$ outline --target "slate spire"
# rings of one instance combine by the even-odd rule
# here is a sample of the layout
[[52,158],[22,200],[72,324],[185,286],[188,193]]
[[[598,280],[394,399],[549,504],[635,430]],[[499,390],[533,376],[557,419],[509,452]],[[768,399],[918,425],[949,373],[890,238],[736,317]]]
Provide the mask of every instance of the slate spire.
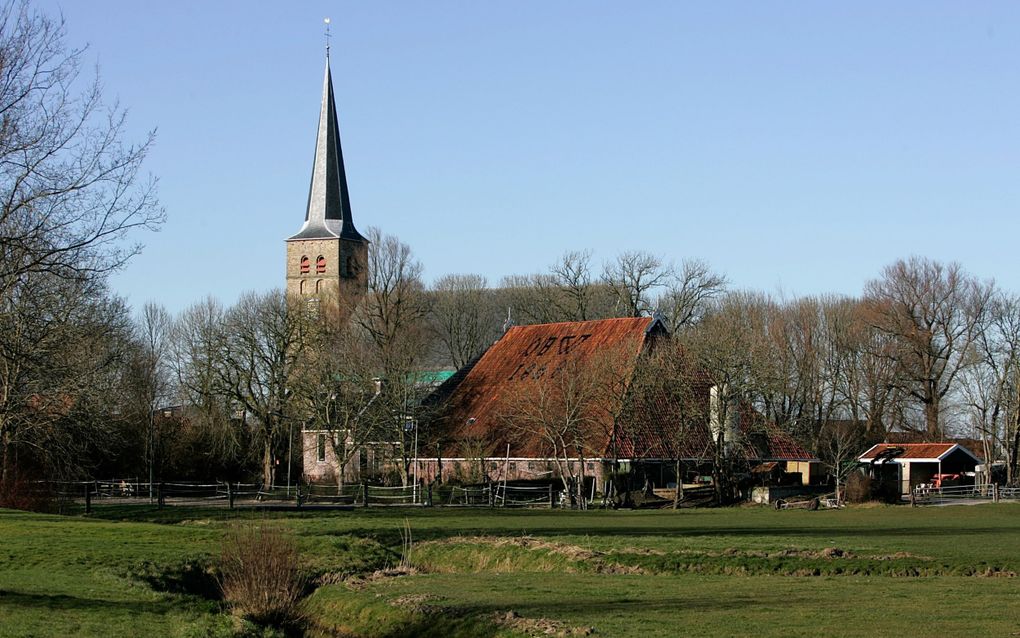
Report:
[[316,142],[316,147],[304,225],[297,234],[288,239],[292,240],[339,238],[363,242],[367,241],[354,226],[342,153],[339,129],[327,49],[326,65],[321,106]]

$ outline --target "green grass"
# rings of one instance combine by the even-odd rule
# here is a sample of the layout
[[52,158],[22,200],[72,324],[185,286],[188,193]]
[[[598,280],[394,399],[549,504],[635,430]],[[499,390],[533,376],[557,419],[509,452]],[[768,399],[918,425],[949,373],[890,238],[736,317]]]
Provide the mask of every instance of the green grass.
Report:
[[[569,627],[593,627],[603,636],[837,636],[936,635],[940,636],[1013,635],[1020,624],[1020,604],[1015,603],[1017,584],[1001,578],[978,582],[960,577],[907,579],[897,578],[836,577],[808,578],[760,576],[746,577],[646,575],[581,575],[487,574],[459,575],[441,574],[392,579],[363,592],[350,592],[337,585],[322,589],[312,599],[320,618],[356,618],[356,622],[327,623],[330,628],[352,628],[370,632],[371,627],[386,627],[390,636],[505,635],[492,629],[480,634],[474,626],[462,630],[460,618],[483,618],[510,609],[528,618],[554,618]],[[449,608],[438,622],[407,616],[399,625],[389,601],[424,590],[437,597],[435,603]]]
[[[881,507],[818,512],[741,508],[705,510],[593,512],[387,509],[263,514],[215,509],[98,507],[91,518],[50,516],[0,511],[0,636],[96,635],[109,636],[227,636],[238,628],[217,600],[207,568],[217,555],[223,530],[238,520],[269,518],[295,535],[307,572],[322,584],[305,604],[319,634],[372,636],[519,636],[528,625],[495,622],[510,609],[526,619],[550,619],[561,631],[594,625],[600,635],[625,636],[758,634],[766,636],[919,634],[937,627],[944,637],[982,632],[1005,636],[1020,630],[1020,551],[1020,507],[1007,504],[944,508]],[[339,580],[394,565],[400,560],[400,531],[406,519],[413,531],[415,575],[369,580],[354,588]]]

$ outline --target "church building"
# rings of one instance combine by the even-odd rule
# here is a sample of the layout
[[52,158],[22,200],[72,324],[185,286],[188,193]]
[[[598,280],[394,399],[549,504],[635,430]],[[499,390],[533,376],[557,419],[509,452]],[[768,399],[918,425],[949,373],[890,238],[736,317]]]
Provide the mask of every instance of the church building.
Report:
[[358,232],[354,225],[341,145],[337,113],[327,51],[326,64],[313,167],[304,223],[296,234],[286,240],[286,291],[287,295],[307,299],[311,305],[328,301],[352,306],[365,292],[367,277],[368,240]]

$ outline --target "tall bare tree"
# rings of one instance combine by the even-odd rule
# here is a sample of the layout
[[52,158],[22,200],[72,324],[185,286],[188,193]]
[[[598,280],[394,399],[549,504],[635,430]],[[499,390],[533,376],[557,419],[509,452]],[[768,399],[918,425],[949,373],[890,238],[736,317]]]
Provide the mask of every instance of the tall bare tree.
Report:
[[291,380],[306,347],[310,315],[304,305],[297,300],[289,300],[281,289],[265,293],[245,293],[227,313],[223,324],[222,361],[214,369],[218,377],[217,385],[237,406],[251,417],[250,426],[261,449],[262,480],[266,487],[274,483],[277,447],[294,428],[304,422]]
[[174,319],[170,344],[170,365],[174,375],[174,384],[181,401],[187,409],[189,422],[201,435],[201,453],[207,464],[215,467],[232,466],[241,461],[247,454],[249,437],[241,425],[241,420],[232,417],[236,410],[231,394],[222,386],[224,358],[223,354],[227,349],[226,309],[214,298],[207,298],[188,307]]
[[924,432],[930,439],[939,439],[945,435],[943,419],[943,401],[955,386],[960,371],[969,361],[966,355],[978,337],[994,288],[991,283],[982,282],[968,274],[956,263],[945,264],[925,258],[914,257],[891,264],[884,269],[881,277],[868,283],[865,296],[871,325],[878,331],[890,338],[889,348],[881,354],[895,363],[896,372],[895,383],[920,407]]
[[712,301],[724,293],[728,282],[725,277],[712,271],[708,263],[697,259],[684,260],[678,271],[673,274],[665,285],[666,290],[659,298],[656,304],[663,316],[667,328],[671,334],[676,334],[701,320],[708,309]]
[[67,47],[64,22],[51,19],[38,12],[27,2],[7,2],[0,10],[0,111],[3,115],[0,134],[0,294],[9,294],[27,272],[48,272],[67,279],[89,277],[120,268],[139,248],[123,241],[132,230],[159,226],[164,215],[156,200],[154,180],[140,180],[140,167],[152,142],[152,133],[140,145],[125,145],[125,111],[103,103],[99,77],[85,78],[81,73],[84,50]]
[[385,437],[391,417],[382,402],[378,402],[382,389],[378,361],[365,339],[349,324],[327,320],[316,323],[311,329],[309,342],[294,380],[293,384],[311,428],[322,433],[337,462],[337,486],[339,491],[344,486],[348,466],[357,455],[366,453],[366,446]]
[[455,368],[461,368],[481,352],[499,336],[501,321],[494,297],[488,289],[485,278],[478,275],[446,275],[435,282],[431,290],[430,321],[437,339],[442,344],[446,357]]
[[165,434],[160,426],[171,426],[175,422],[168,419],[157,420],[157,410],[165,406],[173,395],[172,376],[169,359],[169,351],[172,326],[172,320],[165,308],[153,302],[149,302],[144,305],[135,325],[135,351],[131,363],[131,382],[137,418],[145,426],[146,456],[150,497],[160,464],[163,459],[162,448]]
[[602,277],[605,284],[613,291],[620,308],[620,313],[632,317],[638,317],[649,314],[654,310],[653,303],[655,293],[668,284],[673,272],[672,266],[664,263],[660,257],[644,251],[627,251],[619,255],[615,260],[605,265]]
[[1007,462],[1007,479],[1012,485],[1017,481],[1020,452],[1020,299],[1016,295],[999,292],[993,297],[985,323],[974,346],[974,363],[963,372],[963,392],[977,438],[981,439],[985,459],[990,462],[1004,457]]
[[429,349],[427,323],[429,303],[422,280],[422,267],[408,246],[396,237],[383,234],[373,227],[369,232],[370,241],[367,290],[354,315],[355,325],[366,335],[373,347],[380,375],[385,382],[385,390],[377,402],[389,409],[391,416],[388,438],[393,445],[400,462],[401,480],[406,484],[409,480],[418,432],[420,398],[424,391],[421,365]]
[[[0,261],[0,351],[0,446],[6,475],[13,446],[29,446],[55,464],[74,472],[75,459],[87,466],[91,458],[69,453],[71,447],[88,443],[103,448],[109,441],[99,434],[107,426],[83,413],[77,422],[63,417],[87,404],[110,380],[111,367],[124,361],[123,303],[111,298],[105,288],[105,275],[123,265],[138,249],[128,242],[133,230],[158,227],[164,215],[156,199],[154,181],[140,178],[141,165],[152,140],[151,135],[138,146],[125,143],[124,111],[103,102],[98,77],[82,77],[83,50],[68,47],[63,21],[55,21],[36,11],[29,2],[9,2],[0,7]],[[71,428],[86,424],[100,429],[71,435]],[[92,352],[94,359],[78,358],[78,352]],[[79,330],[86,326],[99,331],[90,335]]]
[[703,441],[709,417],[708,391],[711,384],[705,372],[697,368],[692,357],[678,340],[672,339],[659,343],[644,355],[635,373],[625,398],[622,434],[634,441],[628,446],[632,449],[646,448],[653,458],[673,459],[676,479],[673,508],[678,508],[683,498],[684,459],[699,461],[711,456],[713,451],[698,445]]
[[712,433],[713,482],[717,500],[723,502],[732,499],[735,493],[733,480],[736,457],[733,452],[738,432],[731,425],[739,422],[741,406],[750,401],[760,389],[759,385],[762,344],[761,309],[765,306],[757,295],[746,293],[731,293],[717,300],[715,306],[702,322],[684,334],[683,343],[692,358],[692,365],[704,373],[712,386],[710,394],[709,417]]

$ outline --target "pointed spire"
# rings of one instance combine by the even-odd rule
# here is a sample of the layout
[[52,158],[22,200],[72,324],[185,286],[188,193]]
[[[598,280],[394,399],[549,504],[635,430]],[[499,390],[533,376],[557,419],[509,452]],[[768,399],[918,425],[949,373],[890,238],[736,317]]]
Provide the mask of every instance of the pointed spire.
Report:
[[304,225],[290,240],[331,238],[340,238],[356,241],[367,241],[354,227],[340,140],[340,136],[327,49],[326,66],[314,161]]

